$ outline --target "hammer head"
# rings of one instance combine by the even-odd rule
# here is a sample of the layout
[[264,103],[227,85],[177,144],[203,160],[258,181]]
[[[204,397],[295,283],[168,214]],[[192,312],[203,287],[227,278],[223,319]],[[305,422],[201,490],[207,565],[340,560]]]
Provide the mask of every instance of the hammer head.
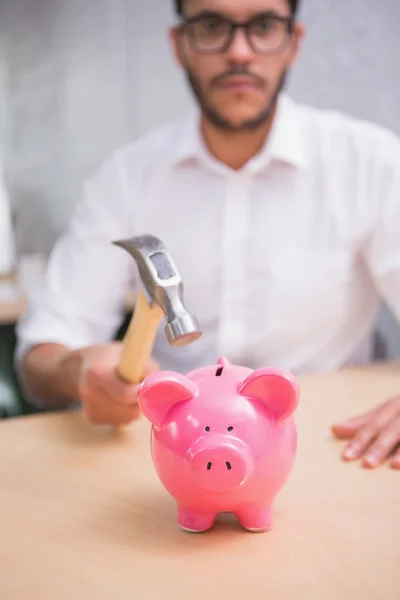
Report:
[[185,346],[195,341],[202,335],[196,318],[187,311],[183,302],[183,283],[172,258],[168,251],[160,240],[150,235],[142,235],[128,239],[114,242],[114,245],[126,249],[136,262],[143,285],[149,296],[152,303],[157,303],[162,309],[166,317],[165,333],[170,344],[176,347]]

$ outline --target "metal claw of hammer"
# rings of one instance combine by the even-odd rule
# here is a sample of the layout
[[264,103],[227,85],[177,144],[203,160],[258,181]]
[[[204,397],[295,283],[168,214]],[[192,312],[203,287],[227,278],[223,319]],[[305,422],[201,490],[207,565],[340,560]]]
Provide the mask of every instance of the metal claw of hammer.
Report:
[[136,262],[142,283],[149,298],[141,291],[138,296],[135,306],[134,313],[123,341],[123,348],[118,368],[119,375],[128,382],[138,384],[143,380],[146,366],[151,356],[154,340],[162,318],[166,317],[165,332],[170,345],[176,347],[182,347],[194,342],[202,335],[197,319],[186,310],[183,300],[183,283],[172,257],[162,242],[154,236],[147,235],[130,238],[112,243],[126,250]]

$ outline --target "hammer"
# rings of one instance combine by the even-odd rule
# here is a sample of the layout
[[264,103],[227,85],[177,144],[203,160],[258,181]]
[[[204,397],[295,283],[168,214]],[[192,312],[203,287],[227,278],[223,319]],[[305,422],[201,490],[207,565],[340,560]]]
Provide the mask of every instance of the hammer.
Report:
[[140,384],[144,376],[146,366],[151,356],[154,340],[159,326],[164,315],[166,319],[165,333],[169,343],[174,347],[183,347],[195,341],[202,335],[196,318],[186,310],[183,300],[183,283],[172,257],[162,242],[154,236],[148,234],[112,243],[126,250],[136,262],[141,280],[147,296],[143,291],[139,293],[132,318],[130,322],[123,341],[123,347],[118,368],[118,375],[129,383]]

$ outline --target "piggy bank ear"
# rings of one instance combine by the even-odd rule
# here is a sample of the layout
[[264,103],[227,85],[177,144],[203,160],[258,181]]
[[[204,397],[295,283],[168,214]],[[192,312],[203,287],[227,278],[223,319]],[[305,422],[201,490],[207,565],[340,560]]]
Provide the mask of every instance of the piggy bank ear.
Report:
[[256,370],[245,379],[239,387],[239,393],[244,396],[255,398],[262,401],[268,408],[278,422],[281,422],[293,414],[298,405],[300,392],[299,387],[295,379],[288,373],[282,370],[276,369],[267,368]]
[[154,373],[148,376],[141,384],[138,391],[138,403],[143,413],[154,426],[161,427],[165,421],[168,411],[177,403],[189,400],[197,394],[198,390],[197,385],[190,379],[182,375],[172,372],[165,371]]

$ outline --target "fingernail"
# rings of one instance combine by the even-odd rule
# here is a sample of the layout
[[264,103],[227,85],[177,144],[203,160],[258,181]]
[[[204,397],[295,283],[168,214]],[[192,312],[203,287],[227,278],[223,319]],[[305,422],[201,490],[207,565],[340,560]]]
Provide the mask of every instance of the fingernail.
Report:
[[360,446],[356,444],[354,444],[347,447],[344,452],[344,457],[347,459],[354,459],[358,458],[360,450]]
[[331,431],[334,433],[339,433],[343,431],[344,427],[342,425],[338,424],[333,424],[331,427]]
[[352,459],[356,457],[356,448],[354,447],[348,447],[344,452],[344,457],[347,459]]
[[364,458],[364,464],[367,466],[372,467],[376,467],[378,464],[378,460],[376,456],[372,455],[369,455]]

